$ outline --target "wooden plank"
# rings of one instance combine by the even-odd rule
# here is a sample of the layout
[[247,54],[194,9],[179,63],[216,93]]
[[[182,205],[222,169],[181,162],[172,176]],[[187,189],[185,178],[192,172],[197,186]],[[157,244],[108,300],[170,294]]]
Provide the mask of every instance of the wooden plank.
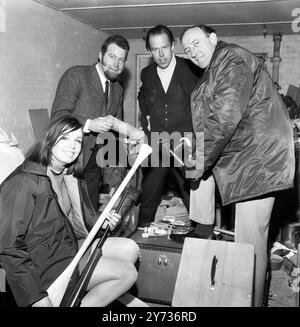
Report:
[[45,128],[49,125],[50,121],[49,114],[47,109],[41,108],[43,109],[30,109],[28,110],[31,123],[33,136],[35,141],[38,141],[42,135],[43,132]]
[[297,273],[296,280],[297,280],[299,284],[297,286],[296,293],[297,291],[296,298],[296,307],[299,307],[300,305],[300,296],[299,285],[300,285],[299,281],[300,277],[300,243],[298,243],[297,256],[297,271],[296,269]]
[[1,267],[0,269],[0,292],[6,292],[6,277],[5,272]]
[[[253,277],[254,271],[254,249],[253,245],[222,241],[216,241],[192,238],[186,238],[184,245],[177,277],[172,304],[173,306],[202,307],[251,306],[252,300]],[[215,287],[211,289],[211,275],[212,261],[215,255],[217,259],[217,263],[215,277]]]
[[287,94],[288,95],[295,101],[298,93],[298,87],[295,86],[290,84],[288,87]]
[[295,100],[295,102],[299,107],[300,103],[300,87],[299,85],[298,90]]

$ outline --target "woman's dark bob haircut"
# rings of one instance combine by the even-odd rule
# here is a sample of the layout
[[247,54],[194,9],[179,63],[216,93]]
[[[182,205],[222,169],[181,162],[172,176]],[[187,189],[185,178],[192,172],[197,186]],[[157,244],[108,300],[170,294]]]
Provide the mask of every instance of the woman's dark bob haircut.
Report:
[[[27,156],[28,159],[39,164],[41,164],[47,167],[51,165],[52,155],[52,148],[57,142],[60,137],[65,134],[82,128],[81,124],[75,117],[71,116],[62,116],[52,121],[44,131],[39,141],[37,141],[29,152]],[[73,173],[77,177],[82,177],[83,165],[82,150],[79,155],[75,161],[68,166],[68,173]]]

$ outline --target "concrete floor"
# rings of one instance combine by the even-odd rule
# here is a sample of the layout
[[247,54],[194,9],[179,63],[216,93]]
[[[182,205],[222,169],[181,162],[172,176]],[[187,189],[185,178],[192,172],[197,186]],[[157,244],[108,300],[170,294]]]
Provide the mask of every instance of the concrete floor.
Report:
[[293,291],[293,288],[291,284],[293,278],[287,273],[283,267],[281,269],[276,271],[272,271],[269,286],[268,296],[267,303],[266,307],[296,307],[296,299],[297,293]]
[[[288,275],[286,271],[283,268],[277,271],[272,271],[269,282],[267,285],[268,288],[266,297],[268,302],[263,307],[296,307],[296,298],[297,294],[293,291],[291,286],[288,285],[291,280],[291,276]],[[168,306],[150,303],[146,303],[151,307],[168,307]]]

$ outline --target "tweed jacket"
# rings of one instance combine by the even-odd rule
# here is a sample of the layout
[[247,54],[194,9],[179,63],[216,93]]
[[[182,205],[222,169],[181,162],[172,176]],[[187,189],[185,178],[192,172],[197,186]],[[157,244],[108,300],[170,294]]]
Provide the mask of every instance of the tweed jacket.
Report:
[[[104,93],[98,73],[96,68],[96,64],[88,66],[74,66],[67,70],[60,79],[57,89],[51,112],[51,120],[64,115],[70,114],[76,117],[82,124],[84,126],[87,119],[92,119],[109,115],[122,119],[123,103],[123,89],[118,81],[111,83],[109,100],[107,110],[105,104]],[[96,141],[97,134],[90,132],[92,133],[85,134],[83,142],[83,153],[84,165],[88,162]]]

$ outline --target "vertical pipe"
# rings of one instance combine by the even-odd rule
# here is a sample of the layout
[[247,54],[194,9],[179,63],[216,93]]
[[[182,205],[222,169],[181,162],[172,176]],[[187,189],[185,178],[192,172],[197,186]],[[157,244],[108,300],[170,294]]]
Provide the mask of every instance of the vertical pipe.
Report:
[[276,83],[279,88],[279,65],[282,60],[282,59],[280,56],[280,49],[282,37],[282,34],[280,33],[274,33],[273,36],[274,47],[273,50],[273,56],[271,59],[272,64],[273,62],[272,78],[274,83]]

